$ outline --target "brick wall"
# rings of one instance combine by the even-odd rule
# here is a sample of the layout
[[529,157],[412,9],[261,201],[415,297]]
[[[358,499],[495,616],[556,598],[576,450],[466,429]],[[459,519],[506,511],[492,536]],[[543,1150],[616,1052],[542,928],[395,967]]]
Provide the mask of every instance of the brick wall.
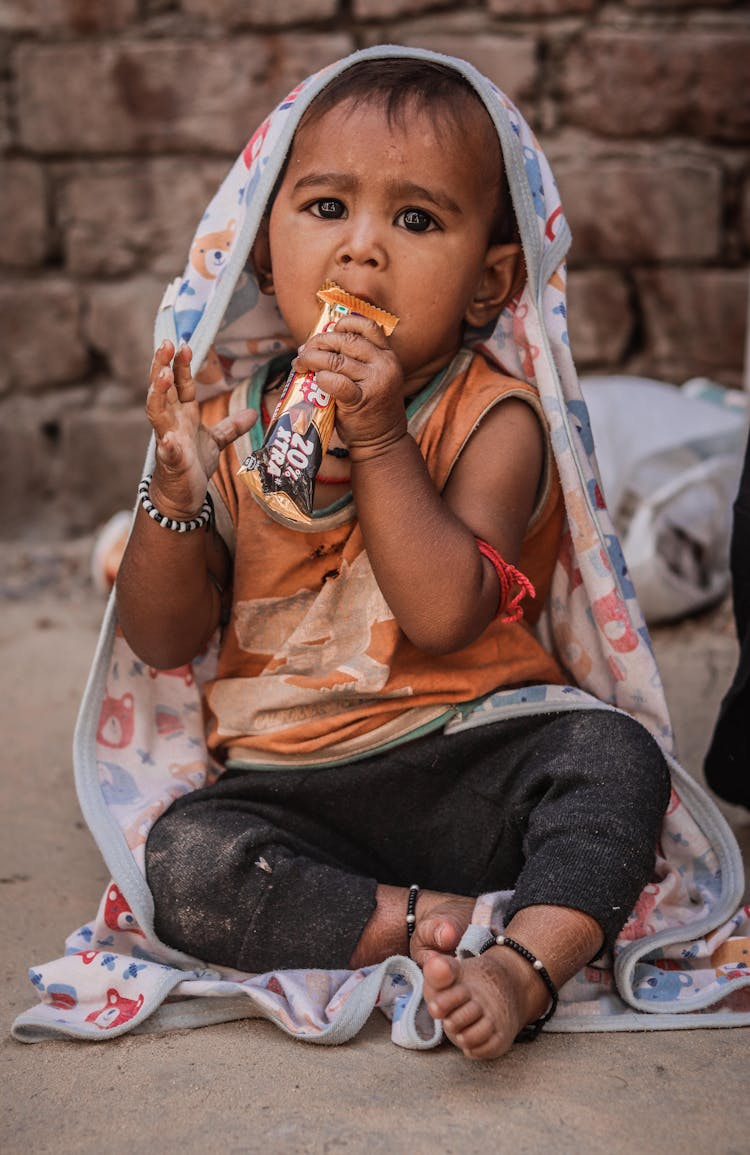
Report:
[[574,234],[570,289],[572,343],[581,370],[637,372],[676,382],[701,373],[735,386],[741,380],[750,247],[750,27],[744,3],[726,0],[489,0],[284,0],[3,0],[0,9],[0,215],[2,226],[0,301],[0,481],[5,495],[0,535],[65,535],[87,531],[114,510],[131,502],[147,437],[142,405],[154,312],[164,284],[182,269],[189,240],[202,210],[250,130],[301,76],[355,48],[386,41],[423,46],[467,57],[518,100],[550,155]]

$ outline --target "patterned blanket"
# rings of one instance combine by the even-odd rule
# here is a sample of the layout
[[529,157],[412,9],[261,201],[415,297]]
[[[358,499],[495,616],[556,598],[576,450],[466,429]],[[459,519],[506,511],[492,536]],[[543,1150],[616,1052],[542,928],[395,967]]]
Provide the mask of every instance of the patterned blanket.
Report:
[[[673,793],[661,834],[654,874],[619,936],[613,956],[586,968],[562,989],[559,1012],[545,1029],[563,1031],[677,1028],[750,1024],[750,907],[741,907],[744,882],[739,848],[716,806],[674,760],[668,714],[648,635],[601,492],[590,427],[567,340],[565,262],[570,236],[553,176],[534,134],[510,100],[468,64],[417,50],[381,47],[359,52],[301,83],[257,130],[228,174],[200,222],[185,272],[169,286],[157,318],[155,338],[190,339],[205,396],[230,387],[289,342],[278,315],[245,266],[259,223],[301,114],[330,78],[359,59],[411,55],[449,63],[470,81],[485,104],[498,131],[526,259],[528,280],[491,330],[469,335],[504,371],[529,381],[539,390],[566,499],[566,527],[540,635],[571,673],[571,687],[540,686],[498,693],[450,727],[469,727],[520,714],[586,708],[627,711],[647,726],[661,744],[672,769]],[[95,918],[69,936],[64,957],[30,969],[40,1002],[15,1020],[13,1036],[28,1043],[56,1036],[101,1040],[131,1030],[163,1030],[248,1017],[265,1017],[296,1038],[333,1045],[354,1036],[376,1006],[391,1020],[393,1042],[415,1049],[436,1046],[443,1033],[424,1008],[420,968],[403,956],[357,971],[288,971],[252,976],[201,963],[161,944],[153,932],[153,903],[144,875],[144,846],[150,827],[173,799],[213,779],[219,771],[207,755],[202,724],[201,686],[214,667],[216,648],[188,667],[159,673],[137,659],[118,630],[113,602],[109,603],[76,731],[74,761],[80,805],[112,876]],[[482,895],[459,951],[472,954],[485,941],[487,925],[501,927],[507,894]]]

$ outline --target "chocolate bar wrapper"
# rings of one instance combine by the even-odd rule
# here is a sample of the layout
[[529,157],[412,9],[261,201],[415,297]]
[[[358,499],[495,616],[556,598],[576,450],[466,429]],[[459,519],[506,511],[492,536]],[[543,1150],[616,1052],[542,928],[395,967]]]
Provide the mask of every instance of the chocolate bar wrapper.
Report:
[[[253,494],[277,519],[290,524],[310,524],[312,520],[315,480],[334,428],[335,410],[333,398],[318,386],[315,374],[292,371],[288,377],[260,450],[245,459],[238,472]],[[396,317],[346,292],[333,282],[327,281],[316,294],[323,305],[318,321],[310,336],[331,329],[342,316],[354,313],[373,318],[389,336],[399,321]]]

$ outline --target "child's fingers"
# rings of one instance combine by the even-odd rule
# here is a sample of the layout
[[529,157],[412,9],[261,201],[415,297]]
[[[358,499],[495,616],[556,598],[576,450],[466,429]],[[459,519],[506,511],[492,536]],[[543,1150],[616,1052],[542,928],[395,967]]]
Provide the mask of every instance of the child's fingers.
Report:
[[321,335],[321,339],[309,342],[293,364],[294,369],[314,372],[321,388],[334,394],[337,400],[347,404],[357,404],[361,398],[363,386],[367,385],[368,392],[389,386],[390,382],[395,380],[396,366],[389,363],[385,350],[375,350],[368,340],[354,333],[338,334],[333,332]]
[[255,425],[258,419],[258,412],[252,408],[246,408],[233,415],[231,419],[234,421],[238,436],[246,432]]
[[311,371],[317,374],[324,372],[347,376],[353,380],[361,380],[366,372],[367,362],[363,351],[349,345],[345,346],[343,337],[336,341],[332,340],[320,345],[309,343],[301,354],[292,363],[295,370],[304,372]]
[[178,400],[178,396],[171,368],[165,366],[158,373],[148,390],[146,402],[146,410],[147,416],[157,435],[161,436],[173,425],[172,408]]
[[162,404],[166,403],[173,404],[178,400],[178,394],[175,385],[174,373],[170,366],[165,366],[157,374],[149,392],[153,394]]
[[192,351],[186,343],[178,349],[173,362],[173,374],[178,397],[181,402],[186,403],[195,400],[196,392],[195,383],[192,377],[191,369]]
[[388,341],[384,331],[373,319],[356,314],[349,314],[337,321],[334,329],[328,330],[325,335],[336,333],[341,334],[358,334],[365,338],[378,349],[389,349]]
[[165,340],[157,348],[154,353],[151,364],[149,374],[149,384],[153,385],[157,377],[162,369],[170,365],[174,354],[174,346],[170,341]]
[[182,345],[175,354],[173,343],[165,339],[157,349],[152,360],[149,376],[149,387],[154,391],[157,407],[159,398],[172,405],[175,401],[188,402],[195,400],[195,386],[190,370],[192,351],[188,345]]
[[317,382],[321,389],[332,395],[336,402],[349,406],[356,406],[363,400],[363,390],[357,380],[353,378],[353,373],[347,370],[347,365],[343,362],[340,369],[328,369],[321,367],[315,369]]
[[[337,329],[316,335],[307,342],[299,356],[305,363],[310,355],[317,351],[343,356],[364,366],[382,355],[388,347],[375,345],[368,335],[349,329],[341,331]],[[334,370],[334,364],[332,359],[330,367]],[[355,318],[356,322],[365,319]]]
[[246,409],[236,414],[228,417],[219,422],[210,429],[210,434],[220,451],[231,444],[250,429],[257,420],[257,412],[253,409]]

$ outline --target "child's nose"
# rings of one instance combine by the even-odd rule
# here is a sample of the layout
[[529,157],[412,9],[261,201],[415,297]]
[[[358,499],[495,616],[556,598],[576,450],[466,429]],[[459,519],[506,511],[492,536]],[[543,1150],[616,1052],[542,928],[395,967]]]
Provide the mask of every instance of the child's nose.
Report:
[[376,225],[369,220],[354,221],[339,245],[336,256],[337,262],[342,267],[353,264],[378,268],[384,268],[387,262],[386,250]]

